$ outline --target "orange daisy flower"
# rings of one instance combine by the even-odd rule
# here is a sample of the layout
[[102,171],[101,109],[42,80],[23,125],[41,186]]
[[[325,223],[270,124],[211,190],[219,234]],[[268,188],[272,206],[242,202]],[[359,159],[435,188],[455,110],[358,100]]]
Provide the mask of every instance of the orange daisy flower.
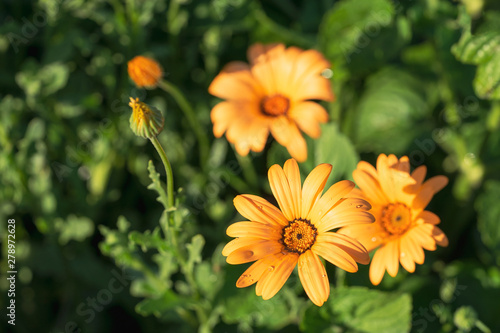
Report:
[[313,50],[304,51],[296,47],[285,48],[284,44],[273,44],[269,45],[255,44],[248,49],[249,65],[242,62],[230,62],[215,78],[209,87],[210,94],[227,100],[216,105],[211,112],[214,135],[219,138],[226,132],[227,140],[235,145],[237,153],[244,156],[251,150],[257,152],[262,152],[270,132],[279,143],[287,148],[292,157],[301,162],[307,159],[307,148],[306,143],[300,131],[301,130],[313,138],[319,137],[321,131],[318,123],[325,123],[328,119],[328,115],[324,108],[310,100],[319,100],[332,101],[334,97],[331,90],[330,81],[321,75],[322,71],[330,67],[330,63],[317,51]]
[[128,62],[128,73],[130,77],[138,87],[143,87],[152,88],[156,86],[163,75],[161,66],[153,59],[143,56],[137,56]]
[[370,205],[365,200],[358,198],[345,198],[355,186],[353,182],[346,180],[338,182],[321,195],[332,168],[330,164],[321,164],[312,171],[302,186],[298,164],[294,159],[289,159],[285,164],[283,169],[278,165],[273,165],[269,170],[269,181],[273,194],[279,205],[279,209],[261,197],[250,195],[238,195],[233,201],[239,213],[251,221],[237,222],[228,227],[227,234],[232,237],[239,237],[227,243],[222,252],[229,264],[240,264],[256,261],[241,276],[236,283],[236,287],[243,288],[256,283],[256,294],[266,300],[274,296],[282,287],[298,262],[299,278],[307,294],[314,304],[321,306],[328,298],[330,291],[329,281],[324,267],[318,255],[335,265],[349,272],[356,272],[358,268],[357,263],[368,264],[370,258],[365,248],[355,239],[329,231],[347,225],[372,223],[375,218],[368,212]]
[[421,166],[417,168],[410,174],[409,158],[405,156],[398,160],[395,155],[388,155],[380,154],[377,160],[376,170],[370,163],[362,161],[358,163],[357,168],[353,173],[353,177],[360,190],[353,190],[354,194],[370,202],[373,207],[371,211],[376,220],[373,224],[366,226],[348,226],[341,229],[339,233],[352,237],[360,241],[369,252],[379,246],[372,259],[369,275],[371,281],[375,286],[380,283],[386,270],[393,278],[398,274],[399,262],[409,272],[415,272],[415,263],[424,264],[424,249],[431,251],[436,250],[436,245],[447,246],[448,240],[445,234],[436,225],[440,223],[439,217],[432,212],[424,210],[434,195],[449,182],[446,176],[435,176],[424,182],[427,167]]

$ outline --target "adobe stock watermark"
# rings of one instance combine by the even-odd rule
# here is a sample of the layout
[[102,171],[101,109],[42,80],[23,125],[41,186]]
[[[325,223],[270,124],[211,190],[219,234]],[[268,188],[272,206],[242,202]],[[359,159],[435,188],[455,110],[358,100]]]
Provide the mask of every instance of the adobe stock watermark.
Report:
[[[76,314],[81,317],[86,324],[91,323],[96,317],[96,315],[104,310],[106,306],[110,304],[115,295],[123,291],[130,283],[133,279],[133,277],[129,275],[123,270],[120,272],[114,269],[110,272],[113,276],[108,282],[106,287],[98,291],[94,297],[88,297],[77,305],[76,310]],[[64,326],[64,331],[56,333],[82,333],[83,331],[75,321],[68,321]]]
[[[434,153],[438,145],[447,141],[449,132],[442,128],[435,128],[431,134],[431,138],[417,139],[414,142],[418,148],[409,153],[410,164],[415,167],[423,164],[428,157]],[[479,100],[474,96],[467,96],[462,103],[455,105],[456,111],[455,115],[461,121],[478,114],[479,110]],[[450,121],[449,116],[443,108],[439,115],[439,119],[449,123]]]
[[[412,331],[419,333],[425,333],[429,323],[433,322],[438,318],[435,312],[434,313],[434,308],[439,307],[445,307],[446,303],[440,299],[433,299],[427,307],[420,307],[412,313]],[[450,298],[449,296],[448,303],[453,302],[461,293],[467,289],[467,285],[456,285],[454,289],[453,293]],[[454,282],[446,282],[451,284]]]
[[[19,34],[12,32],[8,32],[6,36],[13,48],[15,53],[18,54],[20,46],[24,46],[30,43],[36,36],[42,28],[46,26],[48,22],[47,13],[45,10],[39,9],[29,18],[25,17],[21,18],[22,25],[20,30],[21,34]],[[62,4],[63,0],[55,0],[46,4],[51,6],[50,11],[57,13],[61,4]]]

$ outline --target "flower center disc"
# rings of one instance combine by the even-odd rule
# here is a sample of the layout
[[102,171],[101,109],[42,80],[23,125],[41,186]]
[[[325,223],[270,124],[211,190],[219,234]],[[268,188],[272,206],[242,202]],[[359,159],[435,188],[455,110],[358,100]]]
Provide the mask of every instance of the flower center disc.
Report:
[[297,253],[301,254],[307,251],[314,244],[317,234],[317,229],[311,224],[309,220],[300,219],[296,219],[290,222],[287,226],[283,228],[282,235],[282,241],[288,251]]
[[382,217],[381,219],[382,225],[387,232],[393,235],[399,235],[404,233],[409,227],[411,223],[411,216],[410,209],[406,205],[399,203],[394,204],[390,204],[385,207],[382,212]]
[[279,116],[284,114],[288,111],[289,107],[289,99],[279,94],[277,94],[272,96],[266,97],[261,101],[261,111],[265,114],[269,116]]

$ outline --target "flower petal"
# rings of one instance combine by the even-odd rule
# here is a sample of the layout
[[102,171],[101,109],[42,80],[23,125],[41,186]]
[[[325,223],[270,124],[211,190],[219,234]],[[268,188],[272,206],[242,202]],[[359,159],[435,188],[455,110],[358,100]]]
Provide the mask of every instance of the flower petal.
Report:
[[254,244],[262,242],[265,242],[266,240],[261,238],[247,237],[242,237],[231,240],[229,243],[228,242],[225,246],[222,251],[222,256],[227,256],[233,252],[243,247]]
[[379,248],[375,253],[371,261],[369,272],[369,276],[370,280],[373,285],[377,285],[381,282],[385,272],[385,268],[384,253],[379,251],[384,248],[383,247]]
[[333,167],[329,164],[320,164],[312,170],[306,179],[303,185],[302,192],[302,217],[308,216],[311,209],[313,205],[321,194],[324,188],[331,171]]
[[266,239],[272,240],[273,239],[277,240],[281,238],[281,230],[271,226],[256,222],[248,221],[243,222],[237,222],[232,224],[227,228],[226,232],[228,236],[233,237],[250,237]]
[[322,54],[315,50],[308,50],[296,55],[294,65],[292,77],[289,80],[288,86],[293,95],[295,100],[304,100],[317,99],[321,100],[332,101],[334,98],[331,88],[330,81],[322,76],[321,75],[322,72],[330,67],[330,63],[324,58]]
[[298,265],[299,278],[308,296],[315,305],[320,306],[327,300],[330,293],[330,287],[325,268],[316,254],[309,250],[299,256]]
[[316,241],[311,250],[315,253],[321,256],[326,260],[338,267],[342,269],[352,273],[357,271],[358,269],[356,262],[347,252],[336,246],[325,242]]
[[295,209],[290,187],[286,176],[283,170],[279,165],[275,164],[269,169],[268,174],[269,181],[272,192],[277,201],[279,205],[281,210],[288,221],[293,221],[297,216],[294,215]]
[[436,225],[440,223],[440,218],[435,214],[429,211],[424,211],[426,210],[422,211],[416,216],[415,220],[417,224],[426,223]]
[[432,230],[432,236],[436,242],[436,244],[443,247],[447,247],[449,242],[447,237],[444,233],[439,227],[435,226],[434,226]]
[[434,195],[435,194],[447,185],[449,179],[445,176],[435,176],[425,181],[413,201],[412,209],[418,210],[423,210],[427,206]]
[[436,246],[435,241],[431,235],[432,235],[432,230],[434,226],[430,224],[424,224],[416,226],[415,227],[411,229],[413,239],[417,241],[417,243],[425,249],[431,251],[432,251],[436,250]]
[[353,177],[356,184],[362,191],[372,205],[376,204],[381,205],[385,205],[388,201],[388,200],[379,184],[378,178],[373,177],[373,175],[364,171],[360,169],[353,170]]
[[249,195],[239,195],[235,197],[234,202],[235,207],[240,214],[249,220],[266,224],[274,225],[279,226],[285,226],[288,222],[279,209],[278,209],[273,205],[266,200],[257,196]]
[[283,255],[280,254],[275,254],[263,258],[257,261],[248,268],[240,277],[235,284],[239,288],[243,288],[251,285],[255,283],[260,280],[264,273],[273,263],[275,261]]
[[317,222],[317,228],[319,232],[325,232],[334,229],[344,227],[349,225],[364,224],[370,224],[375,221],[374,217],[371,213],[362,211],[356,212],[356,211],[351,213],[347,212],[336,214],[335,209],[322,218],[318,224]]
[[310,219],[312,223],[318,223],[322,217],[330,211],[334,205],[338,203],[340,199],[346,197],[351,191],[355,187],[354,183],[348,180],[343,180],[338,182],[331,186],[317,202],[313,207],[307,217],[307,219]]
[[320,123],[326,123],[328,120],[328,114],[324,108],[317,103],[308,101],[304,101],[297,104],[290,109],[289,115],[295,122],[300,129],[301,130],[308,135],[313,138],[318,138],[321,132]]
[[275,254],[282,251],[283,245],[274,239],[273,241],[268,241],[260,242],[245,246],[234,251],[226,258],[227,263],[235,265],[240,264],[246,263],[261,259],[267,256]]
[[404,269],[405,269],[412,274],[415,270],[415,261],[412,255],[414,251],[411,247],[415,246],[416,245],[412,242],[411,237],[408,237],[409,233],[405,233],[400,239],[400,251],[399,260]]
[[318,242],[323,242],[332,244],[338,247],[343,250],[347,253],[357,262],[363,264],[369,264],[370,258],[366,249],[360,242],[355,239],[350,237],[343,234],[328,232],[318,234],[317,239]]
[[290,159],[285,162],[283,170],[288,180],[290,188],[290,192],[293,204],[294,217],[300,217],[301,215],[302,198],[301,187],[301,178],[299,168],[297,163],[294,159]]
[[336,232],[338,234],[342,234],[354,239],[360,242],[366,249],[369,252],[381,245],[386,235],[386,233],[382,227],[379,223],[372,223],[370,224],[350,225],[342,228]]
[[265,300],[272,298],[282,287],[292,272],[296,265],[298,260],[298,255],[293,253],[288,253],[282,257],[282,261],[278,262],[276,266],[271,266],[271,268],[274,267],[274,269],[268,273],[265,283],[262,288],[262,298]]
[[209,93],[220,98],[230,100],[236,99],[243,100],[253,100],[260,99],[264,93],[262,88],[252,75],[249,64],[234,61],[227,64],[213,80],[208,89]]
[[390,276],[394,277],[397,275],[399,266],[399,256],[400,258],[399,251],[399,238],[396,239],[385,244],[383,248],[379,249],[378,251],[382,250],[384,254],[385,265]]

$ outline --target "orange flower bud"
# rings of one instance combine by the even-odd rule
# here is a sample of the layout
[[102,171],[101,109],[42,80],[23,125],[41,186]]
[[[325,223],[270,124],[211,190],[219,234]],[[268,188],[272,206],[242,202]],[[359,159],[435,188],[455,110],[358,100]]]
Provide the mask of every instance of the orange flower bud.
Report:
[[163,74],[161,66],[153,59],[147,57],[141,56],[137,56],[128,62],[128,73],[130,77],[138,87],[145,87],[152,88],[156,87]]

